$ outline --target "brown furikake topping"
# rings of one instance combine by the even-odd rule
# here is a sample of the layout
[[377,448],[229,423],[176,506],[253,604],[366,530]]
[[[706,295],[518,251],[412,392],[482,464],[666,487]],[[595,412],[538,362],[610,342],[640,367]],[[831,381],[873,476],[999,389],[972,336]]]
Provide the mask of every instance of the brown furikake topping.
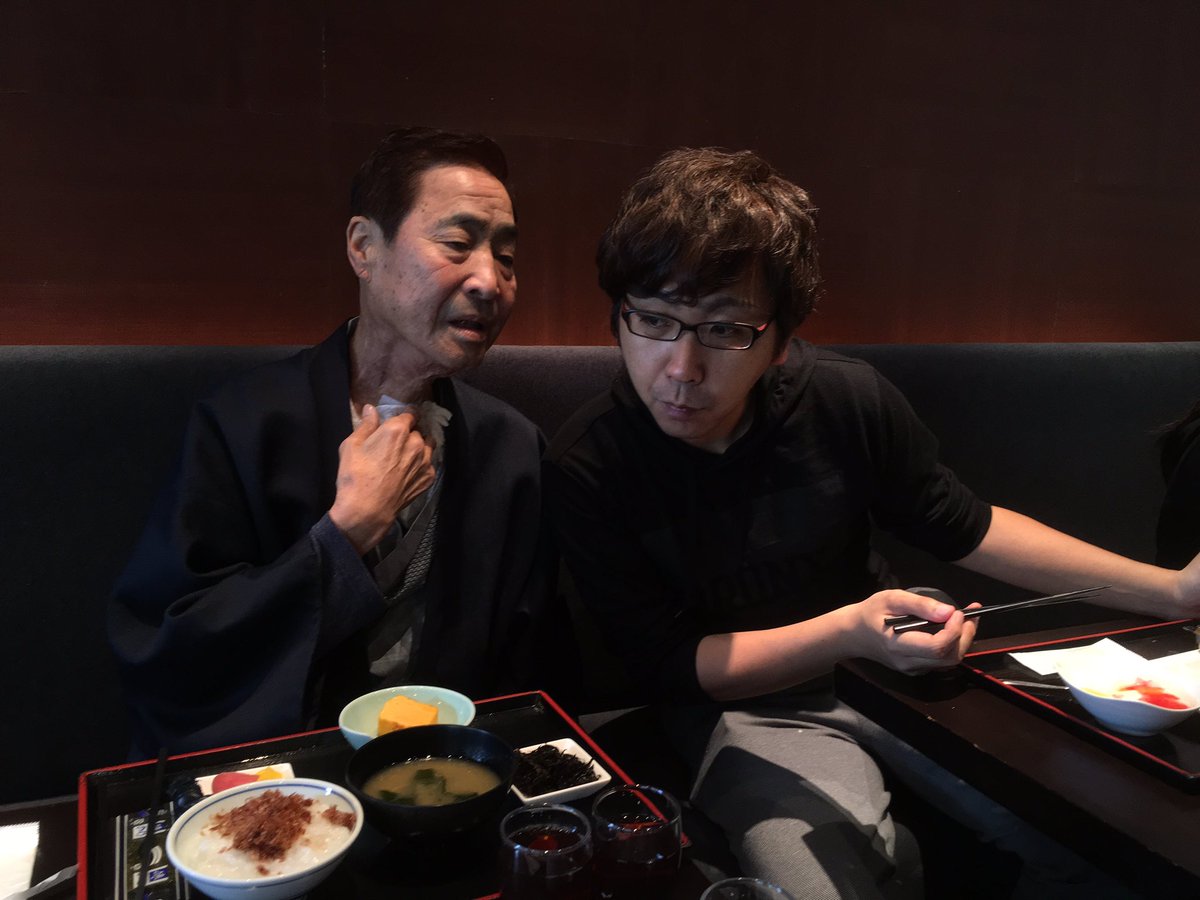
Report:
[[232,847],[260,860],[281,859],[302,835],[312,819],[310,808],[314,801],[295,794],[284,794],[278,790],[267,790],[261,795],[225,812],[213,816],[212,827],[222,836],[231,838]]

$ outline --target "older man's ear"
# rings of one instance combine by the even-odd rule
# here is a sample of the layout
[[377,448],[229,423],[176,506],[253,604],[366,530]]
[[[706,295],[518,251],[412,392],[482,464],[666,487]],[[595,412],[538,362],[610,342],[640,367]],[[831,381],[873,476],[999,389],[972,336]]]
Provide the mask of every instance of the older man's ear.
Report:
[[382,234],[377,224],[369,218],[362,216],[354,216],[349,221],[346,231],[346,250],[348,261],[356,276],[363,281],[369,281],[376,244],[382,241]]

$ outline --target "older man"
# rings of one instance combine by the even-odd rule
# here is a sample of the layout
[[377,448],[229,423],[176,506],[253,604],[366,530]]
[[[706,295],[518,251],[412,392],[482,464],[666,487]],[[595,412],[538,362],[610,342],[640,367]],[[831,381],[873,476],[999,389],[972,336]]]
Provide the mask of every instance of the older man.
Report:
[[[919,895],[916,860],[905,854],[888,812],[888,794],[876,760],[883,759],[927,798],[1027,859],[1027,896],[1059,896],[1093,873],[1031,834],[1019,821],[840,703],[830,690],[829,675],[837,660],[864,656],[909,673],[959,663],[976,627],[949,603],[892,588],[869,543],[873,522],[940,557],[984,573],[1049,592],[1111,583],[1106,602],[1134,611],[1181,617],[1200,613],[1200,560],[1181,573],[1132,562],[981,501],[938,461],[936,442],[896,389],[866,364],[799,343],[789,359],[789,341],[814,304],[818,283],[815,210],[806,193],[753,154],[687,149],[666,156],[629,189],[596,257],[626,371],[616,384],[563,427],[548,452],[547,487],[567,561],[580,592],[642,684],[663,703],[671,733],[695,768],[694,800],[728,835],[743,868],[811,898]],[[884,620],[909,613],[940,624],[934,633],[896,633]]]
[[292,732],[334,722],[341,705],[360,692],[402,680],[431,681],[475,694],[521,686],[528,678],[529,642],[541,621],[552,563],[540,530],[539,432],[510,407],[450,377],[480,362],[504,325],[514,303],[516,228],[503,153],[489,138],[410,128],[390,134],[362,166],[353,183],[345,252],[359,283],[360,314],[312,349],[239,378],[195,407],[177,473],[163,494],[111,602],[110,631],[133,713],[136,747],[146,754],[164,746],[177,751]]

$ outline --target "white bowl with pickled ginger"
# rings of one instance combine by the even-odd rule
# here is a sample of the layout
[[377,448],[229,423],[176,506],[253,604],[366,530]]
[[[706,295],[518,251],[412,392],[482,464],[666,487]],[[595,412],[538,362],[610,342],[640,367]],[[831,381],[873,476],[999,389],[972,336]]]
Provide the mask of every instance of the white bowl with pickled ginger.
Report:
[[1117,732],[1138,737],[1154,735],[1181,723],[1200,709],[1200,687],[1178,676],[1174,670],[1160,661],[1115,665],[1111,663],[1100,665],[1083,659],[1061,663],[1057,670],[1074,697],[1101,724]]

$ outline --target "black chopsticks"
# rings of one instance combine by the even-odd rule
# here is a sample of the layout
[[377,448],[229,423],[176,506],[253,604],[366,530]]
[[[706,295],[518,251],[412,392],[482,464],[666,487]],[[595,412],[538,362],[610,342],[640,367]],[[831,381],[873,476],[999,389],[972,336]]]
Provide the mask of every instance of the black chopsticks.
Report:
[[[155,827],[159,817],[159,813],[165,799],[164,786],[165,772],[168,761],[169,752],[166,746],[162,746],[156,761],[153,776],[150,805],[147,817],[148,827],[140,849],[141,870],[140,875],[142,888],[139,897],[143,900],[149,900],[152,894],[150,883],[154,844],[158,839]],[[160,839],[165,842],[166,837],[165,832]]]
[[[1007,611],[1032,607],[1052,605],[1089,599],[1098,593],[1108,589],[1111,585],[1103,585],[1049,596],[1039,597],[1011,603],[981,607],[964,611],[964,618],[973,618],[985,613]],[[940,623],[933,623],[913,615],[888,618],[884,620],[885,627],[892,627],[895,633],[902,633],[932,625],[940,627]]]

